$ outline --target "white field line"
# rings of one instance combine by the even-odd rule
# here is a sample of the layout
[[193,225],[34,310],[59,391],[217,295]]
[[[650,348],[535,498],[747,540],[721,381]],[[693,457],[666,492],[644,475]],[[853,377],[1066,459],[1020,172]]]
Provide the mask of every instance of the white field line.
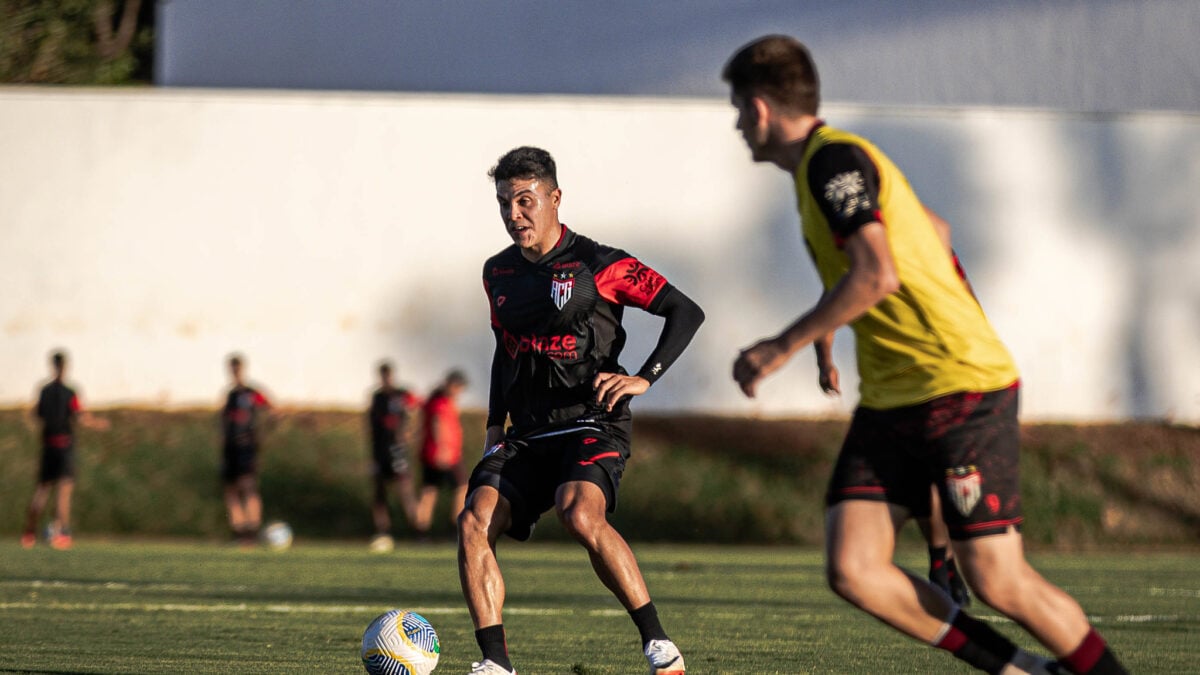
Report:
[[[169,603],[95,602],[79,603],[18,601],[0,603],[0,610],[32,609],[66,611],[125,611],[199,613],[229,613],[252,612],[312,614],[369,614],[387,611],[392,608],[384,605],[331,605],[307,603],[277,603],[261,604],[239,603]],[[197,585],[160,583],[141,584],[122,582],[79,582],[48,580],[0,580],[0,586],[40,589],[73,589],[127,591],[134,589],[144,591],[186,592],[201,588]],[[1089,620],[1094,623],[1160,623],[1195,619],[1181,615],[1125,614],[1111,617],[1089,615]],[[507,607],[505,613],[513,615],[542,616],[560,616],[577,614],[576,610],[568,608],[535,608]],[[1150,596],[1200,598],[1200,589],[1186,589],[1150,587]],[[420,614],[439,615],[467,614],[466,606],[409,607]],[[743,620],[761,614],[754,611],[727,611],[706,615],[708,619]],[[587,610],[588,616],[611,617],[623,616],[627,613],[621,609]],[[789,618],[796,622],[835,618],[839,615],[790,614]],[[1009,619],[999,616],[979,616],[981,620],[1001,624],[1012,623]],[[231,585],[220,589],[235,592],[244,592],[252,589],[243,585]],[[214,590],[212,585],[203,585],[204,590]]]
[[[303,603],[292,604],[274,603],[269,604],[227,603],[204,604],[200,603],[142,603],[120,602],[111,603],[93,602],[77,603],[20,601],[0,603],[0,611],[14,610],[71,611],[115,611],[189,613],[249,613],[254,612],[304,614],[379,614],[392,608],[382,605],[323,605]],[[1178,615],[1118,615],[1114,617],[1088,616],[1093,623],[1159,623],[1179,621],[1189,617]],[[561,616],[577,614],[575,610],[567,608],[532,608],[510,607],[505,609],[505,614],[531,616]],[[422,615],[459,615],[468,613],[465,607],[418,607],[408,608]],[[705,615],[705,619],[743,620],[759,614],[748,612],[723,612]],[[608,617],[625,616],[624,609],[587,610],[586,615]],[[839,615],[806,615],[789,615],[795,623],[822,619],[832,619]],[[983,620],[994,623],[1011,623],[1008,618],[984,615]]]

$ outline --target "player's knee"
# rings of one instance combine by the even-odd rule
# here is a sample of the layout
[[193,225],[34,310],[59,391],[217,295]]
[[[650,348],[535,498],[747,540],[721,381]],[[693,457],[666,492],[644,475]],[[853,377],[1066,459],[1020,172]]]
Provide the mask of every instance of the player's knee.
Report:
[[596,540],[598,526],[605,521],[602,516],[598,518],[588,509],[573,506],[557,510],[559,519],[567,533],[581,543],[587,546]]
[[853,556],[831,556],[827,559],[825,567],[826,583],[834,593],[847,600],[853,602],[864,595],[864,591],[874,571],[863,559]]
[[460,540],[466,546],[477,544],[487,545],[487,536],[490,523],[488,518],[473,508],[465,508],[458,514],[457,524]]

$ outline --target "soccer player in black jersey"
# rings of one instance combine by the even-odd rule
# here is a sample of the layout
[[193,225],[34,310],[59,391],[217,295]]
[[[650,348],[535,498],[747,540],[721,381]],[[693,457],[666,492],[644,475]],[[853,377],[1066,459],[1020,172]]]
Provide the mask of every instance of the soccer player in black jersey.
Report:
[[262,504],[258,486],[259,429],[270,406],[268,399],[257,389],[247,384],[244,378],[244,364],[241,356],[234,354],[227,361],[233,385],[228,393],[221,414],[221,423],[224,437],[221,476],[224,485],[223,494],[232,535],[243,545],[253,544],[261,524]]
[[38,478],[28,508],[21,543],[26,549],[36,545],[36,530],[51,490],[56,490],[55,516],[50,528],[49,544],[55,549],[68,549],[72,546],[71,507],[75,473],[73,424],[77,421],[83,426],[101,430],[109,428],[108,421],[91,415],[82,408],[77,393],[65,383],[66,357],[63,351],[55,351],[51,357],[53,377],[41,390],[32,415],[42,423],[42,450]]
[[[1022,516],[1019,486],[1019,370],[960,273],[951,247],[948,225],[922,202],[892,158],[863,137],[825,124],[818,116],[820,82],[808,48],[791,37],[774,35],[756,39],[737,51],[723,69],[741,133],[755,161],[771,163],[792,176],[804,242],[826,289],[816,304],[777,333],[742,349],[733,366],[733,378],[747,396],[800,350],[849,324],[855,333],[861,396],[833,471],[826,497],[826,576],[832,590],[853,605],[908,636],[947,651],[977,669],[1003,675],[1068,670],[1077,674],[1114,675],[1126,672],[1073,598],[1046,580],[1026,560],[1020,530]],[[956,559],[977,598],[1014,621],[1055,654],[1056,663],[1023,651],[994,628],[970,616],[933,585],[894,564],[896,532],[908,518],[930,514],[929,485],[937,484]]]
[[[542,513],[553,508],[568,533],[585,547],[597,576],[625,607],[638,628],[651,673],[683,673],[683,657],[663,630],[632,551],[605,516],[615,508],[618,487],[630,450],[630,398],[645,393],[683,351],[705,317],[697,305],[654,270],[622,250],[599,244],[561,224],[558,213],[562,192],[557,183],[555,162],[547,151],[523,146],[503,155],[491,172],[502,221],[513,244],[485,262],[483,274],[495,339],[484,455],[471,476],[466,507],[459,519],[459,566],[461,583],[483,655],[472,673],[496,674],[515,673],[508,656],[502,618],[505,587],[494,549],[500,533],[525,541]],[[636,375],[627,374],[617,361],[626,339],[621,320],[625,306],[632,306],[666,318],[656,346]]]
[[398,387],[393,382],[393,369],[390,362],[384,361],[379,366],[380,385],[373,393],[367,415],[367,420],[370,438],[374,488],[372,510],[375,533],[370,545],[371,551],[386,552],[393,547],[388,500],[389,490],[396,493],[406,521],[411,525],[416,521],[416,503],[409,455],[414,433],[415,414],[420,405],[420,399],[407,389]]

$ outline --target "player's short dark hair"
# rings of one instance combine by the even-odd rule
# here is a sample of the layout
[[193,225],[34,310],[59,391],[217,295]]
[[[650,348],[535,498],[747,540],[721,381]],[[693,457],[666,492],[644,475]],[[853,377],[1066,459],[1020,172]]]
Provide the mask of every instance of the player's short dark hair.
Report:
[[393,370],[393,366],[390,360],[384,359],[379,362],[378,366],[378,370],[380,374],[390,374]]
[[456,385],[465,386],[468,381],[466,375],[462,370],[454,369],[447,374],[445,380],[446,385]]
[[727,63],[722,72],[722,79],[730,84],[734,94],[741,97],[761,96],[792,113],[815,115],[820,104],[819,79],[815,64],[807,47],[796,39],[782,35],[769,35],[757,39],[740,48]]
[[228,365],[231,367],[239,367],[243,365],[243,357],[238,353],[233,353],[228,358]]
[[497,182],[519,178],[528,179],[535,178],[548,183],[552,189],[558,187],[555,161],[548,151],[533,146],[522,146],[513,149],[501,156],[495,165],[488,171],[488,176]]
[[62,369],[66,362],[66,353],[62,350],[55,350],[51,355],[51,364],[57,369]]

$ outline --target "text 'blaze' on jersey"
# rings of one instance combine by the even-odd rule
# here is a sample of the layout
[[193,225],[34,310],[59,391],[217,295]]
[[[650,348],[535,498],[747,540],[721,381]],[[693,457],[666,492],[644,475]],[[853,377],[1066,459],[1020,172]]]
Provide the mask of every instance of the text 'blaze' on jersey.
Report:
[[664,277],[624,251],[597,243],[564,227],[563,235],[554,249],[536,262],[527,261],[514,244],[485,262],[483,279],[491,310],[491,323],[498,343],[493,365],[491,416],[503,412],[510,415],[515,426],[524,429],[590,416],[615,421],[629,418],[627,399],[608,413],[593,402],[592,380],[598,372],[622,372],[617,361],[627,338],[620,321],[626,305],[654,312],[670,286]]

